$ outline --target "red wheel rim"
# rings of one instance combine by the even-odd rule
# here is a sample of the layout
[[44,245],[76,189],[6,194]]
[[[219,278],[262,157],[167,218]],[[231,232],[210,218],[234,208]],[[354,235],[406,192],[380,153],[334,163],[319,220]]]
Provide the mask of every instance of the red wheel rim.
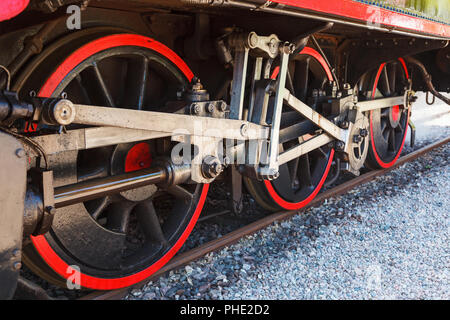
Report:
[[[325,182],[332,164],[333,159],[335,150],[331,149],[326,168],[319,182],[310,195],[305,199],[299,202],[291,202],[286,200],[282,198],[280,194],[276,191],[272,182],[268,180],[264,181],[265,188],[275,203],[282,208],[289,210],[297,210],[304,207],[314,199],[317,195],[323,186]],[[325,72],[327,77],[329,81],[333,81],[333,77],[331,71],[328,66],[324,58],[314,49],[309,47],[305,47],[298,55],[307,55],[315,59],[321,66]],[[279,71],[279,67],[276,67],[271,77],[274,80],[278,75]]]
[[[405,130],[402,140],[401,145],[393,160],[388,162],[383,161],[377,151],[374,140],[370,138],[370,144],[372,152],[377,163],[381,168],[388,168],[394,165],[400,156],[403,149],[405,143],[408,130],[407,124]],[[377,72],[372,90],[372,99],[374,99],[382,71],[386,65],[386,63],[382,63]],[[370,133],[372,138],[374,136],[373,121],[373,111],[371,111],[369,117]],[[409,79],[409,74],[407,69],[406,64],[403,58],[399,58],[398,61],[400,62],[403,69],[405,73],[406,79]],[[400,106],[394,106],[392,111],[393,113],[393,117],[396,117],[396,121],[400,115]],[[409,122],[410,112],[408,109],[407,115],[406,124]]]
[[[148,48],[157,52],[167,58],[179,68],[189,81],[193,78],[193,73],[182,59],[166,46],[152,39],[143,36],[131,34],[118,34],[101,38],[93,41],[85,45],[70,55],[62,64],[58,66],[55,72],[49,77],[40,91],[39,96],[46,97],[50,97],[64,77],[80,63],[89,57],[103,50],[123,46],[136,46]],[[209,188],[209,184],[204,184],[201,190],[200,197],[194,212],[186,228],[173,246],[157,261],[149,267],[134,274],[118,278],[103,278],[91,276],[82,272],[79,273],[80,287],[101,290],[110,290],[130,286],[147,278],[153,274],[166,264],[180,249],[192,231],[196,223],[204,205]],[[32,244],[44,261],[57,273],[63,278],[67,279],[73,275],[73,270],[55,251],[50,245],[44,235],[31,237]],[[138,157],[133,153],[130,157],[130,170],[134,168],[134,162]],[[134,151],[143,153],[145,158],[145,148],[141,146]]]

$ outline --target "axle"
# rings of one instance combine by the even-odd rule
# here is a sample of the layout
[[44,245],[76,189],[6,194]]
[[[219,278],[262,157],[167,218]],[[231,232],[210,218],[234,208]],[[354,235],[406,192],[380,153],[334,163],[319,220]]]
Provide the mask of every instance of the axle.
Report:
[[31,174],[33,180],[39,179],[40,187],[38,191],[31,187],[28,188],[26,196],[24,214],[24,236],[42,234],[50,229],[56,209],[59,208],[118,193],[143,187],[149,185],[159,185],[164,187],[168,187],[186,182],[190,177],[190,165],[176,165],[168,160],[160,160],[155,167],[118,175],[93,179],[69,185],[53,188],[52,171],[35,172]]
[[58,208],[90,200],[112,194],[133,189],[152,184],[157,184],[166,181],[169,172],[163,168],[156,167],[158,168],[151,168],[115,176],[111,176],[103,178],[94,179],[61,187],[54,188],[54,202],[55,208]]

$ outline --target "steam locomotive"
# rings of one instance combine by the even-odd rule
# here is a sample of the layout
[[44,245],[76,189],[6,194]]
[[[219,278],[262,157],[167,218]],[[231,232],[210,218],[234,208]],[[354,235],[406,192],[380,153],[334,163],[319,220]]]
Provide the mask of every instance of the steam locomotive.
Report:
[[168,262],[181,248],[196,224],[208,195],[209,186],[220,176],[228,179],[232,189],[230,205],[235,212],[242,210],[241,195],[244,189],[266,210],[297,210],[309,203],[326,183],[334,180],[344,171],[358,176],[362,168],[376,169],[391,167],[401,154],[408,131],[415,134],[409,117],[418,91],[426,91],[449,104],[442,92],[450,92],[450,10],[448,1],[376,0],[127,0],[3,0],[0,4],[0,182],[0,299],[13,298],[23,263],[39,277],[62,287],[75,283],[82,289],[106,290],[130,286],[148,278]]

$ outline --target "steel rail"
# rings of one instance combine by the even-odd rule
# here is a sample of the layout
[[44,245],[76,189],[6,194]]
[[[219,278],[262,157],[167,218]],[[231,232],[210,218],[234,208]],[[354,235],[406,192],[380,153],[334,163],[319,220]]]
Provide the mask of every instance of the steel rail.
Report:
[[366,183],[393,170],[426,154],[450,142],[450,136],[444,139],[431,144],[408,154],[400,158],[392,167],[379,170],[371,171],[324,192],[319,194],[316,198],[305,207],[299,210],[277,212],[247,225],[229,233],[220,238],[208,242],[196,248],[180,254],[174,258],[149,278],[133,286],[125,288],[109,291],[100,291],[91,293],[78,299],[81,300],[111,300],[120,299],[126,296],[131,288],[140,288],[150,281],[154,280],[172,270],[177,269],[204,256],[209,253],[217,251],[222,248],[229,246],[237,242],[242,238],[248,235],[252,235],[275,222],[282,221],[290,218],[294,215],[304,211],[309,208],[321,205],[326,199],[344,194],[358,186]]

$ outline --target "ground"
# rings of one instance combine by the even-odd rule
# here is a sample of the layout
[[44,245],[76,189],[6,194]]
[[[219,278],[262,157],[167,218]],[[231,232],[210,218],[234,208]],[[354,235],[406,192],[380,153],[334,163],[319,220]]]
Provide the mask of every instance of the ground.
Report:
[[[146,285],[142,290],[133,290],[127,299],[450,299],[449,269],[450,201],[448,197],[450,190],[450,168],[449,164],[450,146],[446,145],[415,161],[404,165],[394,171],[340,197],[330,199],[319,207],[313,208],[282,223],[276,223],[252,236],[242,239],[239,243],[207,256],[185,267]],[[425,105],[423,93],[413,110],[412,119],[417,128],[417,148],[450,135],[450,107],[441,103],[430,106]],[[408,138],[405,152],[411,151]]]

